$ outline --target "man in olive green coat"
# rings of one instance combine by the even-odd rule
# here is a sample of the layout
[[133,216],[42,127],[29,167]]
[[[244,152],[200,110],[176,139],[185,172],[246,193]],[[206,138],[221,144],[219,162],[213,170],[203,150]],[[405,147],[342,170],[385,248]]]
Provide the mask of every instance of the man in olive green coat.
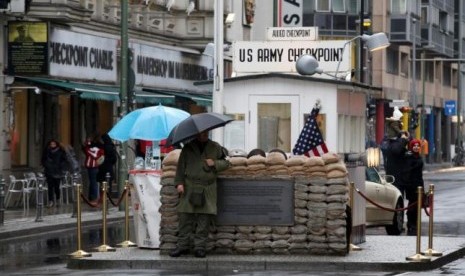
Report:
[[206,256],[206,245],[211,221],[217,213],[217,173],[230,167],[229,161],[225,160],[225,154],[222,146],[213,141],[209,140],[207,131],[199,134],[195,139],[184,146],[181,152],[179,159],[175,178],[176,188],[180,195],[180,200],[177,208],[179,219],[178,240],[177,247],[170,254],[171,257],[177,257],[189,253],[189,244],[192,236],[194,243],[194,253],[195,257],[202,258]]

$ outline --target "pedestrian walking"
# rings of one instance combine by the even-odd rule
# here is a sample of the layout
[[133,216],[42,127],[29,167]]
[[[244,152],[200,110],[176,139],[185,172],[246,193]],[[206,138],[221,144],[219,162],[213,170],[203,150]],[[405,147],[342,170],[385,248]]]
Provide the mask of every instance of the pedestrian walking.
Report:
[[189,253],[191,247],[190,242],[192,239],[195,257],[202,258],[206,257],[206,245],[209,231],[212,220],[217,213],[217,176],[219,172],[227,169],[231,164],[225,159],[226,155],[222,146],[208,138],[208,131],[204,131],[196,136],[194,140],[186,144],[181,151],[176,172],[175,181],[177,190],[180,195],[180,201],[177,207],[179,219],[178,240],[177,247],[170,254],[171,257],[177,257]]
[[[406,198],[408,201],[408,205],[418,200],[418,187],[420,186],[424,189],[423,172],[424,163],[420,155],[421,149],[421,141],[417,139],[412,139],[409,143],[408,147],[408,151],[406,155],[406,164],[404,176],[405,176],[405,190]],[[407,235],[416,235],[417,229],[417,206],[413,206],[407,210]]]
[[97,181],[98,167],[102,162],[104,158],[104,152],[102,148],[100,148],[98,143],[92,138],[88,137],[85,142],[83,146],[83,150],[85,154],[85,166],[87,170],[88,174],[89,185],[88,194],[88,198],[91,203],[96,204],[99,196],[98,185]]
[[101,146],[104,152],[104,160],[102,164],[98,167],[97,182],[101,183],[108,180],[106,177],[108,173],[110,177],[108,181],[108,192],[111,196],[112,190],[112,184],[115,177],[114,172],[114,167],[117,161],[117,153],[116,148],[112,140],[108,134],[103,134],[101,137]]
[[59,205],[60,195],[60,186],[61,180],[64,174],[64,169],[66,168],[67,162],[66,154],[64,150],[58,141],[54,139],[51,139],[44,150],[41,160],[42,165],[44,169],[44,173],[48,187],[48,195],[49,201],[47,207],[51,208],[51,207]]

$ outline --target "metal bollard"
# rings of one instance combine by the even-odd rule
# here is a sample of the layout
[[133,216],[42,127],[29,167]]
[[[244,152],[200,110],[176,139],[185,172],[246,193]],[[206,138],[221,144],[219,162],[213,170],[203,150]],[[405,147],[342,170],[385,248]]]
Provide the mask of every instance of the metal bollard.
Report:
[[430,184],[429,187],[429,193],[428,193],[431,199],[429,217],[429,221],[428,242],[428,249],[420,253],[426,256],[442,256],[442,253],[437,251],[433,249],[433,234],[434,206],[434,184]]
[[81,249],[81,209],[80,202],[81,186],[82,185],[78,184],[74,187],[76,187],[76,195],[77,201],[76,199],[77,205],[77,251],[74,252],[68,255],[72,258],[77,258],[90,257],[91,255],[90,253],[86,252]]
[[44,202],[43,187],[42,183],[39,183],[37,192],[35,193],[37,194],[36,201],[36,217],[35,222],[42,222],[43,220],[43,210]]
[[107,202],[106,189],[107,183],[103,181],[102,186],[102,191],[103,189],[102,198],[102,225],[103,239],[102,243],[99,247],[95,248],[98,252],[109,252],[116,251],[116,249],[106,244],[107,232],[106,213],[107,215]]
[[130,189],[128,181],[126,179],[124,188],[125,190],[125,240],[119,244],[118,245],[118,246],[123,247],[133,247],[137,246],[136,244],[129,240],[129,193]]
[[[353,220],[354,197],[354,191],[355,189],[354,184],[355,186],[354,182],[350,182],[349,199],[349,205],[351,209],[351,214]],[[349,240],[350,238],[349,250],[352,251],[360,251],[363,249],[353,244],[352,243],[352,235],[350,235]],[[353,225],[349,226],[352,227],[352,226]]]
[[[77,215],[77,202],[80,197],[79,196],[81,195],[75,195],[75,193],[72,193],[72,195],[73,211],[71,217],[71,218],[75,218]],[[76,183],[81,183],[77,181],[79,180],[80,182],[81,178],[80,175],[78,173],[74,173],[72,177],[72,184],[75,189],[78,184]]]
[[4,223],[5,204],[4,200],[5,198],[5,179],[2,177],[0,181],[0,225],[3,225]]
[[105,177],[107,184],[107,191],[111,191],[112,190],[111,187],[112,183],[110,181],[111,176],[109,172],[107,172],[105,176]]
[[429,257],[424,256],[420,254],[421,240],[421,223],[422,205],[423,191],[423,187],[419,186],[418,185],[417,192],[418,196],[417,205],[417,229],[416,250],[416,254],[412,256],[406,258],[407,261],[418,262],[427,262],[431,261],[431,258]]

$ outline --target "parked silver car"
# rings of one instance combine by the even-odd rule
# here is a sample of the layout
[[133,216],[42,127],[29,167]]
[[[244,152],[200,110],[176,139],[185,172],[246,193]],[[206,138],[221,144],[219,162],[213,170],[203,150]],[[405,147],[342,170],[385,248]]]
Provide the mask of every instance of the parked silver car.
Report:
[[[394,210],[395,209],[400,209],[404,207],[404,201],[401,192],[392,184],[394,181],[394,177],[390,175],[381,175],[374,167],[366,167],[366,180],[365,182],[366,186],[365,195],[374,202],[381,206]],[[366,203],[366,223],[367,227],[372,226],[384,226],[388,235],[399,235],[403,232],[404,216],[404,211],[398,211],[394,212],[385,210],[376,206],[368,201]]]

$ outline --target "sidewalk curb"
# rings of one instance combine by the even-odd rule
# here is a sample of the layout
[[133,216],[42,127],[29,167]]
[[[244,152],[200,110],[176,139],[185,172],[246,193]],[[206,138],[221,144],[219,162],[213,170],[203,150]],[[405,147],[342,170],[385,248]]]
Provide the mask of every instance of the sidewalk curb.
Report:
[[[342,261],[346,257],[326,256],[327,261],[320,261],[321,257],[314,256],[298,255],[291,256],[249,255],[237,255],[233,256],[221,255],[210,255],[203,259],[188,257],[171,258],[168,256],[159,256],[158,253],[151,254],[145,258],[132,259],[127,257],[134,254],[134,250],[143,250],[141,249],[118,249],[120,253],[93,253],[92,257],[80,259],[71,259],[68,261],[67,268],[72,269],[83,269],[87,270],[98,269],[154,269],[192,271],[200,272],[217,271],[265,271],[269,270],[278,271],[382,271],[386,272],[403,271],[424,271],[436,269],[446,264],[457,260],[465,255],[465,247],[440,257],[432,258],[431,262],[410,262],[406,261],[402,262],[356,262]],[[103,258],[102,254],[113,254],[114,258]],[[355,252],[349,254],[358,254]]]

